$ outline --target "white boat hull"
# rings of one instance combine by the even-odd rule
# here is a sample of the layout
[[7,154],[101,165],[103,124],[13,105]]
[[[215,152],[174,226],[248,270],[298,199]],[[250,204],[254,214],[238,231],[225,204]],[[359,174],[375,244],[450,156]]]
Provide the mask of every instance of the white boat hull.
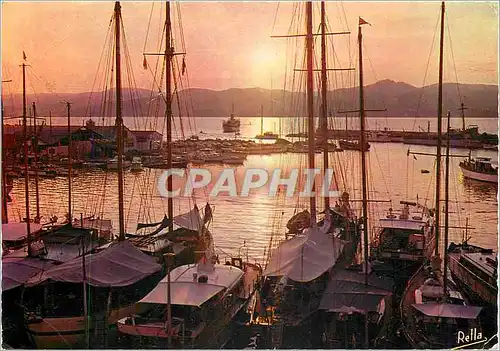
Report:
[[493,183],[497,183],[498,181],[498,175],[481,173],[468,170],[462,167],[460,167],[464,177],[476,180]]

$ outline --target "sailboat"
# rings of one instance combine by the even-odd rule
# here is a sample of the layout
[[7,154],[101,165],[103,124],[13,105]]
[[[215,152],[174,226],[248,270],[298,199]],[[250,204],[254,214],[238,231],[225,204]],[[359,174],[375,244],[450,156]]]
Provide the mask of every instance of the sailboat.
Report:
[[[127,233],[126,237],[138,248],[143,252],[156,258],[166,268],[165,254],[175,253],[173,266],[196,262],[196,251],[203,251],[213,244],[212,236],[208,228],[212,220],[213,208],[208,202],[201,210],[195,203],[189,212],[174,215],[173,197],[167,197],[167,212],[160,221],[154,223],[140,221],[137,225],[135,233]],[[179,167],[178,162],[183,162],[175,159],[172,152],[173,120],[174,83],[175,63],[173,59],[176,54],[173,50],[174,37],[172,27],[170,3],[167,1],[166,19],[164,28],[165,34],[165,47],[171,48],[172,53],[168,50],[152,55],[163,56],[165,60],[165,97],[166,141],[166,162],[162,168],[171,169]],[[167,189],[172,192],[173,186],[171,176],[167,178]],[[150,193],[152,189],[148,189],[142,193]],[[233,116],[234,114],[234,103],[233,105]]]
[[261,130],[260,134],[256,135],[255,138],[255,139],[262,140],[275,140],[279,139],[279,135],[275,133],[268,131],[264,132],[263,129],[263,121],[264,117],[263,112],[263,105],[261,105],[261,113],[260,111],[261,119]]
[[[368,201],[366,163],[365,149],[361,149],[361,174],[363,194],[363,223],[364,259],[363,272],[359,271],[359,267],[339,267],[333,270],[327,287],[322,297],[319,307],[321,313],[321,321],[324,326],[325,346],[329,348],[357,348],[364,342],[364,348],[374,348],[383,337],[392,316],[391,309],[394,283],[391,278],[378,275],[372,270],[369,262],[368,223]],[[360,142],[365,143],[365,116],[363,86],[362,32],[361,25],[368,23],[360,17],[358,27],[360,98]]]
[[[353,218],[349,202],[349,194],[345,191],[340,198],[341,204],[334,207],[329,204],[329,198],[325,196],[325,205],[324,218],[318,222],[316,218],[316,197],[310,197],[309,209],[299,213],[290,219],[287,225],[290,231],[291,237],[283,241],[275,248],[270,251],[270,256],[264,272],[265,280],[261,296],[265,317],[277,326],[273,328],[276,332],[273,338],[273,347],[282,347],[282,341],[293,335],[298,337],[312,328],[311,319],[318,307],[329,276],[335,268],[349,264],[357,251],[358,239],[358,224]],[[316,145],[314,126],[313,85],[313,61],[312,2],[305,2],[307,25],[306,43],[307,67],[307,89],[308,133],[308,156],[309,168],[314,168],[314,160]],[[322,114],[323,128],[326,128],[326,50],[324,42],[326,25],[324,9],[324,2],[322,2],[322,104]],[[323,145],[325,173],[328,166],[328,145],[325,137]]]
[[[141,252],[130,242],[125,240],[123,198],[123,169],[122,165],[123,145],[123,120],[121,110],[121,58],[120,53],[121,9],[120,2],[115,2],[113,21],[115,31],[116,117],[118,156],[119,240],[111,243],[91,254],[86,254],[84,237],[80,240],[82,247],[81,256],[40,272],[29,278],[25,285],[22,303],[25,310],[25,330],[36,348],[60,348],[89,347],[91,342],[97,346],[105,347],[108,328],[133,310],[134,304],[148,293],[163,276],[162,267],[151,257]],[[68,226],[73,226],[70,220]]]
[[[439,255],[439,243],[437,239],[435,245],[435,256],[425,262],[409,281],[400,303],[400,310],[403,332],[412,348],[439,349],[468,346],[464,339],[459,338],[460,333],[468,335],[473,331],[475,340],[466,340],[472,343],[477,341],[476,336],[482,333],[477,319],[482,307],[468,305],[468,301],[453,286],[448,279],[448,228],[449,214],[448,210],[449,198],[449,178],[450,116],[448,112],[448,126],[446,156],[445,193],[444,258],[444,267],[441,271],[441,259]],[[436,219],[435,226],[436,238],[439,238],[440,223],[441,157],[442,133],[441,129],[442,121],[442,104],[443,52],[445,5],[444,0],[441,5],[441,27],[438,95],[438,121],[436,183]]]
[[[9,222],[7,204],[7,185],[4,168],[2,171],[2,182],[4,187],[2,192],[4,211],[2,215],[2,329],[3,343],[16,347],[20,347],[27,342],[19,332],[23,327],[23,321],[24,311],[20,305],[22,298],[23,286],[31,275],[51,265],[52,261],[46,261],[39,258],[39,254],[46,252],[43,243],[38,240],[42,230],[42,224],[35,222],[30,215],[30,208],[28,160],[28,140],[26,106],[26,62],[22,63],[23,87],[23,114],[22,118],[23,126],[23,151],[25,177],[24,181],[25,191],[25,222]],[[2,102],[2,118],[3,116],[3,100]],[[3,132],[3,119],[2,121],[2,134]]]

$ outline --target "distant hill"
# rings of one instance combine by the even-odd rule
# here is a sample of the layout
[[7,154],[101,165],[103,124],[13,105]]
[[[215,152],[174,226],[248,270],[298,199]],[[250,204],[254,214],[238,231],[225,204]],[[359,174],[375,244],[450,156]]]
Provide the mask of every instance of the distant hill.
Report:
[[[200,117],[225,117],[230,115],[233,101],[236,115],[243,117],[260,115],[261,103],[264,107],[264,116],[305,116],[304,101],[304,93],[293,93],[286,91],[255,88],[231,89],[220,91],[194,88],[181,91],[182,96],[181,101],[187,101],[189,108],[189,115]],[[365,109],[388,109],[383,115],[392,117],[417,116],[429,117],[437,114],[437,84],[418,88],[403,82],[397,82],[390,80],[383,80],[365,87]],[[457,109],[463,100],[468,108],[466,115],[470,117],[497,117],[498,105],[498,85],[493,85],[444,83],[443,88],[443,96],[444,111],[450,110],[453,116],[459,116]],[[99,117],[103,115],[114,115],[114,106],[108,102],[114,102],[114,93],[110,92],[107,99],[109,107],[102,113],[103,94],[99,93],[59,94],[60,93],[37,94],[37,111],[39,116],[48,116],[50,112],[54,116],[65,116],[65,108],[61,101],[66,100],[72,102],[72,115]],[[164,112],[164,103],[156,94],[142,88],[133,93],[126,88],[123,92],[123,116],[134,116],[132,105],[142,106],[139,116],[154,115],[147,108],[149,102],[153,99],[160,102],[159,110]],[[329,109],[331,114],[336,115],[343,110],[356,110],[358,106],[358,87],[329,91]],[[18,116],[22,114],[22,102],[20,94],[15,94],[12,100],[8,96],[4,102],[6,116]],[[35,100],[35,96],[29,94],[27,100],[29,105]],[[183,115],[187,115],[185,102],[181,103]],[[174,97],[174,114],[178,112],[177,101]],[[368,115],[381,116],[376,113],[366,113]]]

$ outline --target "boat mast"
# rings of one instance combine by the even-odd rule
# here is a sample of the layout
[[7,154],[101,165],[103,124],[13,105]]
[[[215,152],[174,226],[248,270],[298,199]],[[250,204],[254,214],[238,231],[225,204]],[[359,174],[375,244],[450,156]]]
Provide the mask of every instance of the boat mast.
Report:
[[459,109],[461,112],[462,126],[462,130],[464,131],[466,130],[465,115],[464,111],[468,109],[462,101],[461,106]]
[[120,3],[118,0],[115,4],[115,39],[116,45],[115,49],[116,69],[116,136],[118,160],[118,171],[119,213],[119,240],[121,241],[125,240],[124,215],[123,172],[123,121],[121,107],[122,100],[121,97],[121,68],[120,45],[121,9]]
[[[314,52],[313,45],[313,38],[312,19],[313,15],[312,8],[312,1],[306,1],[306,25],[307,29],[306,40],[307,64],[307,99],[308,121],[308,147],[309,169],[312,170],[315,168],[315,162],[314,158],[315,154],[315,141],[314,118],[314,95],[313,88],[314,90],[313,71],[313,56]],[[314,196],[310,197],[311,226],[316,226],[316,200]],[[312,179],[312,191],[314,194],[315,188],[314,183],[314,179]]]
[[263,136],[263,104],[261,104],[261,136]]
[[[166,92],[167,142],[167,168],[172,169],[172,117],[172,84],[171,80],[172,68],[172,60],[174,52],[171,42],[171,34],[170,1],[166,0],[166,23],[165,27],[166,33],[165,57],[166,65]],[[170,265],[170,260],[167,262],[168,266],[168,279],[167,308],[167,315],[168,347],[171,348],[172,342],[171,329],[172,331],[171,304]],[[169,231],[173,232],[173,198],[168,196],[168,217],[170,218]],[[167,180],[167,187],[169,192],[171,192],[173,187],[172,180],[172,175]],[[233,112],[234,110],[234,101],[233,103]]]
[[447,143],[446,147],[445,168],[445,206],[444,241],[444,265],[443,272],[444,276],[443,281],[443,292],[444,296],[447,296],[447,275],[448,261],[447,263],[448,255],[448,248],[449,214],[449,172],[450,150],[450,112],[448,112],[447,117]]
[[[171,34],[170,1],[166,1],[166,40],[165,52],[166,70],[166,110],[167,144],[167,169],[172,169],[172,120],[173,117],[172,112],[172,80],[171,82],[173,50],[171,43]],[[167,203],[167,212],[170,220],[169,231],[173,231],[173,198],[168,196]],[[169,192],[171,192],[173,187],[172,176],[167,178],[167,187]]]
[[[359,61],[359,102],[360,124],[361,163],[362,179],[362,194],[363,228],[364,254],[365,284],[365,286],[368,286],[368,219],[367,221],[368,213],[367,204],[368,200],[367,187],[366,153],[364,146],[365,144],[365,120],[364,99],[363,76],[362,40],[362,32],[361,28],[362,22],[360,17],[358,28],[358,39]],[[368,316],[366,313],[365,318],[365,348],[369,348],[368,325]]]
[[[70,120],[71,112],[70,114],[71,104],[68,102],[66,102],[67,114],[67,124],[68,146],[68,221],[70,226],[72,226],[72,150],[71,152],[72,146],[72,140],[70,124]],[[52,128],[52,123],[51,126]]]
[[26,103],[26,82],[25,75],[26,65],[23,61],[22,68],[23,90],[23,126],[24,148],[24,162],[25,184],[25,202],[26,224],[28,247],[28,256],[32,256],[31,247],[30,209],[29,200],[29,188],[28,186],[29,182],[28,161],[27,126]]
[[[7,198],[7,179],[5,169],[5,156],[6,155],[2,154],[2,200],[3,202],[2,223],[8,223],[8,219]],[[2,119],[1,132],[2,140],[4,140],[3,126],[4,118],[4,110],[3,99],[0,98],[1,112]],[[11,80],[3,80],[2,83],[12,82],[11,81]]]
[[33,142],[34,162],[35,168],[34,166],[35,176],[35,191],[36,197],[35,195],[36,205],[36,216],[34,219],[34,223],[40,223],[40,218],[39,195],[39,185],[38,162],[38,143],[37,130],[36,121],[37,115],[36,110],[36,106],[35,102],[32,103],[33,109],[33,139],[32,137]]
[[437,112],[438,116],[437,125],[437,133],[436,174],[436,205],[435,203],[436,210],[435,221],[436,219],[435,228],[435,256],[439,255],[439,239],[440,217],[440,202],[441,180],[441,158],[442,136],[442,119],[443,77],[443,65],[444,31],[444,24],[445,4],[443,0],[441,7],[441,27],[440,42],[439,65],[438,101],[438,107]]
[[[327,104],[327,73],[326,50],[326,14],[325,3],[323,0],[321,3],[321,95],[322,99],[321,108],[322,128],[323,144],[323,165],[324,175],[326,175],[329,166],[328,145],[328,127]],[[325,213],[329,210],[330,206],[328,194],[328,189],[325,188],[324,201]]]

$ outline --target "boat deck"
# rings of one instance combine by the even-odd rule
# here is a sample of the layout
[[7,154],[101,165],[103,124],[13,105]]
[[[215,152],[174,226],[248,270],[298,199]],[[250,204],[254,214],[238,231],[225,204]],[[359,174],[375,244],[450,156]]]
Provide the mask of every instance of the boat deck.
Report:
[[[496,266],[495,261],[497,257],[495,253],[482,253],[478,252],[476,253],[468,253],[464,254],[464,258],[465,257],[478,268],[485,272],[490,276],[494,276]],[[488,262],[488,258],[489,259],[493,260],[493,263]]]

